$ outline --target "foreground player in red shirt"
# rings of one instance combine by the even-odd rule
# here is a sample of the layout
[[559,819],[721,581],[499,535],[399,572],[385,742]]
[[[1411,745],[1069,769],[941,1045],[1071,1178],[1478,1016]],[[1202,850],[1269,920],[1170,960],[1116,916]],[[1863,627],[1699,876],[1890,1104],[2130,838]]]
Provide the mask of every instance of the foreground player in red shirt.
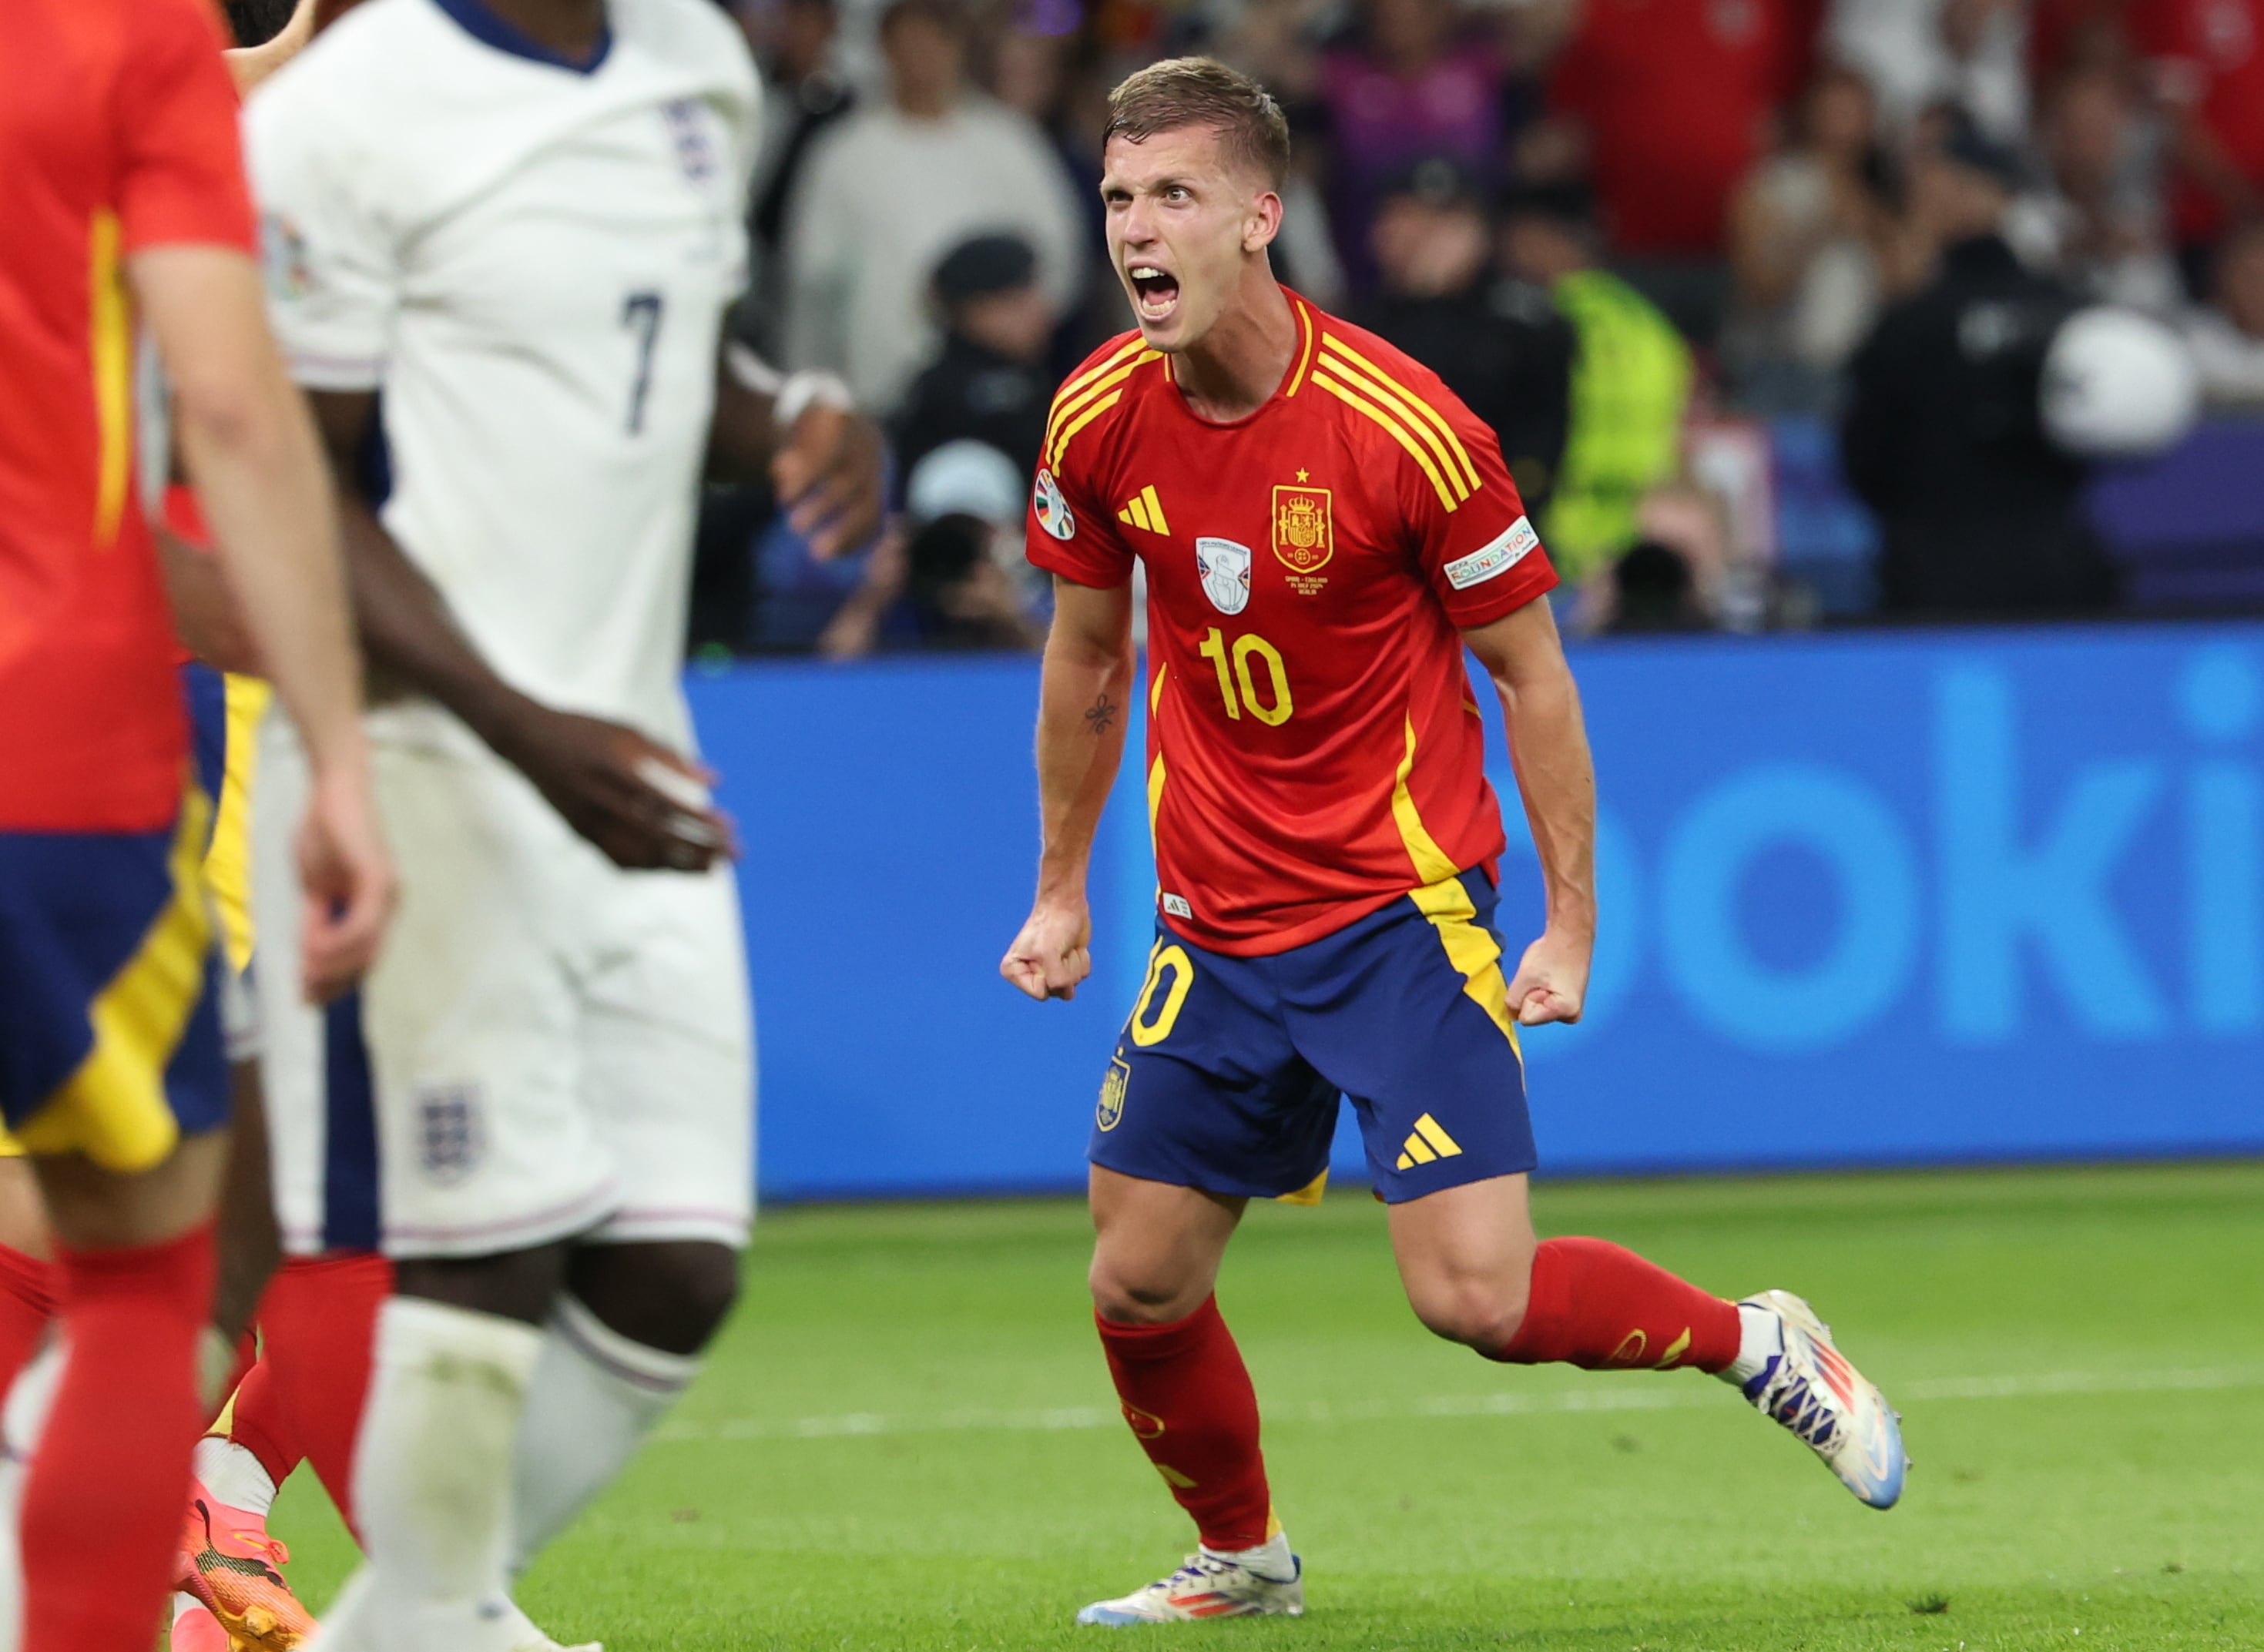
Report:
[[[1578,1018],[1593,934],[1593,777],[1576,692],[1543,594],[1556,582],[1488,432],[1429,371],[1277,286],[1268,264],[1289,149],[1281,112],[1259,86],[1210,61],[1178,59],[1140,71],[1114,92],[1103,164],[1109,250],[1141,326],[1093,356],[1056,399],[1029,518],[1030,560],[1056,575],[1056,612],[1045,658],[1038,743],[1044,839],[1037,900],[1001,971],[1031,997],[1070,996],[1090,971],[1086,870],[1097,822],[1118,769],[1134,670],[1129,581],[1135,555],[1147,567],[1150,650],[1148,787],[1161,881],[1157,938],[1146,982],[1105,1075],[1090,1152],[1098,1326],[1128,1423],[1200,1532],[1201,1549],[1169,1577],[1079,1614],[1102,1625],[1303,1611],[1301,1569],[1271,1506],[1252,1386],[1211,1293],[1223,1254],[1248,1199],[1318,1194],[1341,1092],[1353,1099],[1410,1302],[1429,1329],[1498,1361],[1716,1372],[1812,1446],[1861,1500],[1883,1509],[1898,1497],[1905,1463],[1895,1417],[1800,1300],[1777,1291],[1733,1304],[1599,1239],[1535,1241],[1527,1206],[1533,1152],[1517,1027]],[[1462,655],[1467,643],[1498,687],[1547,895],[1547,928],[1507,976],[1491,918],[1503,832]]]
[[374,955],[391,902],[392,873],[376,831],[328,496],[311,428],[269,339],[216,19],[198,0],[13,0],[0,18],[0,221],[10,227],[0,272],[0,1116],[33,1158],[57,1242],[63,1351],[33,1375],[51,1394],[20,1504],[24,1594],[0,1611],[49,1643],[94,1652],[142,1652],[166,1588],[199,1410],[193,1354],[212,1298],[211,1210],[226,1147],[227,1093],[214,1003],[210,920],[196,865],[210,801],[191,778],[174,641],[137,482],[134,324],[146,322],[172,383],[181,449],[218,528],[254,640],[323,775],[297,845],[307,899],[303,963],[310,991],[336,992]]

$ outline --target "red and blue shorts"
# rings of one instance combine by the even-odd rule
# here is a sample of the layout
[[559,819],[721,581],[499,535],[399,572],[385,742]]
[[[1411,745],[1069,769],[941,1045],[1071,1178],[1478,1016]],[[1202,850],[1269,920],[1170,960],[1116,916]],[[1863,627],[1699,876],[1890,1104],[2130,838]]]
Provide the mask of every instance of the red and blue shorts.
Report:
[[1315,942],[1272,956],[1237,957],[1206,951],[1161,926],[1142,991],[1105,1076],[1088,1156],[1093,1164],[1132,1177],[1242,1198],[1316,1198],[1325,1178],[1341,1095],[1353,1103],[1375,1189],[1388,1202],[1401,1202],[1465,1183],[1530,1170],[1536,1163],[1514,1017],[1507,1008],[1501,944],[1491,925],[1496,890],[1481,870],[1428,886]]

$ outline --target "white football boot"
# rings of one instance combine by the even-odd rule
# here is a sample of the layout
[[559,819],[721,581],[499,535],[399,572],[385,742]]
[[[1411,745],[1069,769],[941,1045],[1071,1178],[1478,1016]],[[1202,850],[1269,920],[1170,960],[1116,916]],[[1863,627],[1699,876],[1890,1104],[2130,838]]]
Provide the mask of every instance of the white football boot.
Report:
[[1120,1598],[1095,1603],[1078,1612],[1078,1624],[1117,1627],[1256,1615],[1303,1616],[1304,1610],[1301,1561],[1292,1555],[1293,1575],[1284,1580],[1256,1572],[1235,1559],[1200,1550],[1172,1574]]
[[1775,1316],[1781,1334],[1781,1351],[1768,1358],[1760,1372],[1741,1386],[1747,1400],[1810,1446],[1854,1496],[1869,1507],[1883,1510],[1893,1506],[1902,1494],[1909,1460],[1905,1453],[1898,1414],[1890,1407],[1882,1393],[1839,1352],[1826,1327],[1803,1300],[1785,1291],[1767,1291],[1741,1301],[1740,1308],[1757,1308]]

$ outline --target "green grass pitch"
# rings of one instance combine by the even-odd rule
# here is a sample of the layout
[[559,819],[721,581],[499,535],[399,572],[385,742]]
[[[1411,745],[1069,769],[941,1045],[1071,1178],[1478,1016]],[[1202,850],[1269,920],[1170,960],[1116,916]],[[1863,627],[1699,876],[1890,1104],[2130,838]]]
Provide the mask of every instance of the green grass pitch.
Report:
[[[1899,1510],[1865,1511],[1799,1446],[1703,1375],[1506,1369],[1432,1341],[1398,1296],[1380,1208],[1363,1195],[1334,1196],[1317,1209],[1252,1208],[1220,1287],[1269,1413],[1266,1443],[1279,1508],[1307,1562],[1308,1617],[1156,1630],[1076,1630],[1074,1610],[1168,1569],[1193,1539],[1116,1416],[1082,1291],[1087,1233],[1080,1206],[1058,1201],[784,1211],[764,1217],[742,1307],[704,1378],[642,1461],[525,1580],[521,1599],[559,1638],[635,1648],[1046,1648],[1121,1634],[1289,1648],[1553,1648],[1601,1652],[2264,1648],[2264,1165],[1549,1185],[1535,1194],[1543,1231],[1601,1234],[1729,1294],[1778,1285],[1805,1293],[1904,1411],[1916,1467]],[[320,1491],[302,1472],[277,1512],[303,1591],[324,1601],[352,1558]]]

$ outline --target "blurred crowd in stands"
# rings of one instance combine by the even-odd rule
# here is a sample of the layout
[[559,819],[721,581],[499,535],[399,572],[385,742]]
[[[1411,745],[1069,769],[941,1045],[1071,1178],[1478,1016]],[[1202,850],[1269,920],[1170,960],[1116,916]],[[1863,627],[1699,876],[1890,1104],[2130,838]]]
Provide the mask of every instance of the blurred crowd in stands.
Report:
[[741,330],[784,366],[835,370],[891,428],[903,517],[879,547],[841,564],[814,563],[761,499],[716,498],[708,517],[697,641],[737,653],[1034,647],[1049,597],[1020,558],[1022,511],[1053,388],[1065,369],[1130,317],[1105,254],[1097,186],[1107,91],[1132,67],[1181,51],[1213,54],[1261,77],[1289,112],[1298,154],[1274,264],[1288,284],[1430,364],[1492,426],[1568,586],[1559,612],[1583,631],[1761,629],[1842,612],[1774,559],[1774,431],[1828,430],[1828,470],[1870,526],[1862,608],[1883,616],[2036,616],[2113,612],[2122,580],[2087,512],[2092,460],[2051,441],[2035,409],[2053,330],[2087,304],[2143,312],[2178,339],[2214,409],[2264,409],[2264,0],[729,0],[766,69],[768,136],[750,212],[758,268]]

